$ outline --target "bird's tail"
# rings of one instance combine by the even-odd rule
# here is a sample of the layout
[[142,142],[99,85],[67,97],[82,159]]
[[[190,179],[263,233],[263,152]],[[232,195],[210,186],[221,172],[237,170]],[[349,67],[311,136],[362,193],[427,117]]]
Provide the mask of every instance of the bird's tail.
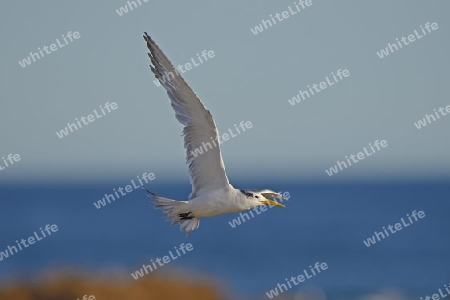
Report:
[[153,198],[153,202],[156,208],[162,210],[165,216],[166,220],[170,221],[172,226],[173,225],[180,223],[180,229],[184,231],[188,234],[193,230],[199,227],[200,219],[192,216],[190,216],[189,205],[188,201],[180,201],[167,198],[159,196],[152,192],[147,189],[143,188],[147,193],[149,197]]

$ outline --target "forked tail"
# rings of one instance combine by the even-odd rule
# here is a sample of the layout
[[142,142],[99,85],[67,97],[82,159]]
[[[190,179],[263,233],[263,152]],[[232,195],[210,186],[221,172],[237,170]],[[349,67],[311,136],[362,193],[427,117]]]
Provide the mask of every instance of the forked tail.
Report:
[[165,216],[166,220],[170,221],[172,226],[173,225],[180,223],[180,230],[184,231],[188,234],[193,230],[199,227],[200,219],[190,215],[191,213],[189,210],[189,203],[186,201],[180,201],[167,198],[159,196],[152,192],[147,189],[143,188],[147,193],[149,197],[153,198],[153,201],[155,208],[162,210]]

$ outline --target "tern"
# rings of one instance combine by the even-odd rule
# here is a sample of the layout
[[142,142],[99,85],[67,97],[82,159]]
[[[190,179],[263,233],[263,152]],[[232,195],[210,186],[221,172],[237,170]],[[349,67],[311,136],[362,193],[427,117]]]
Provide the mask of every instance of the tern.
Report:
[[167,220],[171,222],[171,225],[180,224],[180,230],[188,234],[199,227],[200,218],[216,216],[229,213],[238,213],[259,206],[266,205],[284,207],[283,204],[272,199],[285,199],[281,194],[269,189],[254,189],[248,190],[236,189],[229,183],[219,145],[210,148],[201,154],[196,155],[195,149],[212,140],[218,141],[219,133],[210,111],[203,104],[151,37],[145,32],[143,36],[149,50],[148,55],[151,61],[150,68],[156,78],[166,90],[177,120],[183,125],[184,147],[186,151],[186,162],[189,167],[189,173],[192,190],[187,201],[176,200],[162,197],[144,188],[149,197],[153,198],[155,208],[162,210]]

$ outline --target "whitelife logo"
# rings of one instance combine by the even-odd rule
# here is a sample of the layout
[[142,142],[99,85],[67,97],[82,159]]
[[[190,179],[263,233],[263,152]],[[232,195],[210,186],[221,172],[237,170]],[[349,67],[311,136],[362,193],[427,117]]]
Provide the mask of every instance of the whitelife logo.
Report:
[[[86,295],[85,294],[81,300],[96,300],[95,296],[91,295],[89,297]],[[78,297],[77,300],[80,300]]]
[[[238,136],[241,132],[236,124],[234,124],[237,134],[233,134],[233,132],[231,128],[228,129],[229,135],[227,133],[219,134],[215,140],[213,137],[210,137],[211,141],[213,144],[212,146],[210,142],[202,142],[201,146],[191,151],[191,155],[194,157],[198,157],[197,156],[207,152],[209,150],[211,150],[219,145],[220,145],[225,141],[229,140],[231,135],[231,138]],[[241,127],[242,132],[246,132],[246,129],[251,129],[253,126],[252,122],[248,121],[241,121],[239,125],[240,129]],[[220,138],[222,137],[223,141]],[[217,143],[216,145],[216,141],[217,139]],[[204,147],[204,152],[203,150]]]
[[[306,269],[302,270],[305,275],[305,276],[301,274],[296,277],[292,276],[289,280],[285,277],[286,284],[282,283],[282,284],[278,283],[276,287],[265,294],[267,295],[269,299],[276,297],[283,292],[293,288],[294,287],[290,284],[292,283],[296,286],[308,279],[312,278],[312,277],[316,276],[323,271],[328,269],[328,267],[327,263],[323,262],[323,263],[316,262],[313,268],[310,264],[310,271],[312,275],[310,275]],[[315,269],[316,271],[313,270]]]
[[[208,61],[208,57],[211,59],[215,57],[215,54],[213,50],[203,50],[201,54],[201,57],[197,52],[197,58],[199,63],[196,63],[194,57],[191,57],[190,61],[193,63],[188,62],[183,65],[180,64],[175,67],[175,75],[173,72],[169,71],[170,72],[165,71],[164,74],[161,79],[163,85],[170,81],[170,78],[174,79],[176,76],[180,76],[180,72],[183,74],[188,71],[193,69],[193,67],[195,67],[199,66],[205,62]],[[156,80],[153,80],[154,84],[158,87],[162,86],[161,85],[160,81],[158,79],[154,79]],[[204,61],[200,58],[203,57]]]
[[429,33],[433,32],[431,30],[436,30],[439,28],[437,23],[435,22],[432,23],[428,22],[424,25],[427,30],[426,32],[425,30],[420,24],[420,27],[423,34],[424,35],[420,35],[420,33],[415,30],[414,29],[414,34],[410,34],[407,38],[403,36],[402,37],[400,40],[397,38],[396,39],[398,46],[394,43],[392,44],[388,43],[386,48],[382,49],[378,52],[376,52],[376,53],[380,59],[381,59],[389,55],[389,54],[399,50],[399,47],[403,49],[402,43],[399,41],[401,40],[402,41],[404,46],[406,46],[415,41],[427,35],[427,31]]
[[[65,44],[62,44],[59,39],[58,37],[56,40],[57,44],[51,44],[48,48],[45,44],[42,50],[39,46],[38,48],[38,52],[40,53],[36,53],[30,52],[29,56],[21,61],[18,62],[21,67],[24,68],[32,63],[37,61],[44,57],[44,54],[43,49],[47,55],[48,55],[69,44],[69,43],[63,33],[63,35],[62,36],[64,40]],[[67,34],[67,38],[72,42],[77,39],[81,37],[79,32],[77,31],[73,32],[73,34],[70,30]]]
[[[93,203],[96,208],[99,209],[105,206],[112,201],[116,201],[115,200],[120,198],[120,196],[126,196],[128,192],[129,193],[130,193],[136,189],[137,189],[144,186],[144,184],[141,179],[140,176],[136,176],[136,177],[141,185],[137,185],[134,180],[135,179],[131,180],[132,185],[126,185],[125,188],[120,187],[116,190],[114,187],[113,191],[116,196],[115,198],[113,194],[104,194],[105,197],[98,201]],[[153,173],[147,173],[147,172],[142,175],[142,179],[147,183],[155,179],[155,174]]]
[[[163,256],[162,259],[158,257],[157,257],[154,262],[152,258],[150,261],[151,261],[151,265],[147,265],[143,264],[141,269],[138,270],[131,274],[132,277],[136,280],[144,276],[150,272],[152,272],[158,269],[158,266],[161,267],[180,257],[181,257],[181,255],[193,250],[193,246],[191,243],[187,243],[186,246],[183,242],[177,249],[176,245],[174,248],[176,252],[177,255],[173,255],[172,250],[169,251],[168,255]],[[179,252],[181,251],[182,253]]]
[[[137,2],[137,3],[134,1],[127,1],[127,5],[124,6],[119,8],[120,9],[116,9],[116,13],[120,16],[121,16],[129,12],[130,11],[131,12],[132,10],[141,6],[145,3],[149,2],[149,0],[142,0],[143,3],[142,4],[140,0],[136,0]],[[136,4],[139,3],[139,6]],[[134,5],[134,9],[133,7]],[[129,10],[128,9],[129,6]]]
[[82,124],[80,122],[81,120],[84,125],[87,125],[102,117],[106,115],[105,108],[110,114],[112,110],[117,110],[118,106],[116,102],[109,103],[111,102],[106,102],[104,106],[100,105],[99,106],[103,114],[102,115],[98,114],[97,110],[95,109],[92,111],[96,114],[90,114],[86,117],[83,116],[79,118],[81,119],[75,118],[77,124],[73,123],[67,123],[67,127],[66,127],[58,132],[56,132],[56,135],[61,139],[64,137],[69,135],[70,133],[82,128]]
[[[433,120],[433,122],[435,122],[441,118],[435,108],[434,110],[434,114],[435,112],[436,118],[433,114],[427,115],[429,114],[425,114],[425,118],[423,120],[419,120],[416,124],[415,122],[414,124],[417,129],[420,129],[426,126],[427,126],[427,121],[428,119],[428,124],[431,124]],[[444,108],[442,107],[441,107],[437,110],[442,114],[440,115],[445,116],[450,113],[450,105],[448,105],[445,107],[446,113],[444,112]]]
[[[400,218],[402,223],[397,223],[393,226],[391,225],[387,226],[387,227],[391,233],[392,234],[393,234],[413,224],[413,220],[410,218],[413,217],[416,222],[420,219],[424,218],[425,216],[425,211],[421,211],[417,212],[416,210],[411,213],[411,217],[408,213],[407,216],[410,223],[405,222],[404,218]],[[376,240],[381,241],[380,236],[383,240],[387,237],[389,237],[389,233],[387,229],[383,225],[382,229],[383,227],[384,235],[382,231],[381,232],[377,232],[375,231],[373,236],[362,242],[368,247],[375,244],[378,241]]]
[[[331,73],[334,80],[334,82],[330,80],[328,76],[325,77],[326,81],[323,81],[318,84],[315,83],[311,85],[307,85],[308,89],[305,89],[305,91],[299,90],[299,93],[290,99],[288,99],[289,104],[293,107],[296,103],[300,103],[301,101],[311,97],[316,93],[314,92],[318,93],[335,84],[350,76],[350,73],[348,69],[344,69],[343,71],[340,69],[336,71],[336,75],[332,71]],[[339,80],[338,79],[336,76],[338,76]],[[309,94],[308,92],[309,89]]]
[[[5,251],[0,251],[0,261],[2,261],[7,258],[8,258],[10,254],[11,256],[18,253],[20,251],[25,250],[21,247],[27,248],[38,241],[42,240],[53,233],[57,232],[58,228],[56,224],[51,225],[47,224],[44,228],[45,229],[39,228],[41,233],[41,238],[39,235],[35,230],[34,235],[35,236],[31,236],[26,239],[22,238],[20,242],[16,240],[17,247],[8,245]],[[44,229],[47,233],[47,236],[44,231]],[[14,250],[15,252],[12,251]]]
[[[304,10],[308,7],[312,5],[312,0],[298,0],[298,2],[294,2],[294,3],[296,10],[294,9],[289,5],[288,7],[289,11],[283,11],[282,13],[278,13],[274,14],[279,23],[280,22]],[[262,33],[266,28],[266,30],[271,27],[277,24],[276,20],[275,19],[272,14],[268,16],[271,18],[267,20],[262,19],[260,24],[256,26],[253,27],[255,28],[250,28],[250,30],[255,36],[259,33]]]
[[[369,143],[369,145],[373,152],[368,152],[365,146],[364,149],[363,147],[365,154],[363,152],[359,152],[357,155],[351,154],[349,160],[348,156],[345,156],[347,163],[348,163],[350,167],[352,164],[350,160],[351,159],[355,164],[367,157],[372,155],[376,152],[371,143]],[[348,167],[345,161],[339,162],[341,161],[337,161],[337,163],[335,166],[331,167],[327,170],[324,171],[330,176],[339,172],[339,168],[342,172],[344,166],[346,168]],[[378,149],[378,153],[381,150],[380,145],[383,149],[384,148],[388,146],[388,144],[386,140],[382,140],[382,141],[377,140],[374,142],[374,146]]]
[[[14,154],[14,156],[11,152],[7,157],[6,159],[3,157],[2,157],[5,167],[2,167],[1,162],[0,165],[0,171],[1,171],[9,167],[9,166],[14,164],[14,162],[17,162],[21,160],[21,158],[19,154]],[[9,165],[7,161],[7,159],[10,163]]]

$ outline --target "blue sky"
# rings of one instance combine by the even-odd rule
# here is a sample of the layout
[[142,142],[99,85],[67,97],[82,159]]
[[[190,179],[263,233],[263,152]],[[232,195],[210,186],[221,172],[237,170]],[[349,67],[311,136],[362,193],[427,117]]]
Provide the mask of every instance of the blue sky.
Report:
[[[288,177],[293,180],[321,180],[328,182],[343,180],[402,179],[448,177],[450,164],[449,116],[440,119],[419,130],[413,124],[440,107],[450,105],[447,87],[450,49],[448,12],[450,3],[442,1],[312,1],[312,5],[256,35],[250,30],[273,15],[294,7],[294,1],[243,2],[239,1],[148,1],[121,16],[115,11],[128,3],[114,0],[24,4],[11,1],[3,4],[0,21],[2,43],[1,68],[0,157],[19,153],[22,160],[0,171],[0,182],[46,182],[119,179],[127,180],[145,172],[154,172],[157,178],[186,178],[187,170],[181,136],[181,126],[175,119],[164,90],[154,84],[142,35],[146,30],[175,64],[185,64],[205,50],[215,52],[214,57],[182,75],[212,113],[220,131],[225,132],[241,121],[252,121],[253,128],[221,144],[229,178],[273,178]],[[376,140],[386,140],[389,146],[330,178],[324,171],[351,154],[356,154]],[[293,107],[287,100],[314,83],[318,84],[339,69],[348,69],[351,75]],[[77,118],[86,117],[107,102],[116,102],[119,108],[62,139],[55,134]],[[436,22],[440,28],[382,59],[375,53],[398,39],[411,34],[429,22]],[[80,33],[79,38],[24,68],[18,62],[45,45],[49,46],[70,31]]]

